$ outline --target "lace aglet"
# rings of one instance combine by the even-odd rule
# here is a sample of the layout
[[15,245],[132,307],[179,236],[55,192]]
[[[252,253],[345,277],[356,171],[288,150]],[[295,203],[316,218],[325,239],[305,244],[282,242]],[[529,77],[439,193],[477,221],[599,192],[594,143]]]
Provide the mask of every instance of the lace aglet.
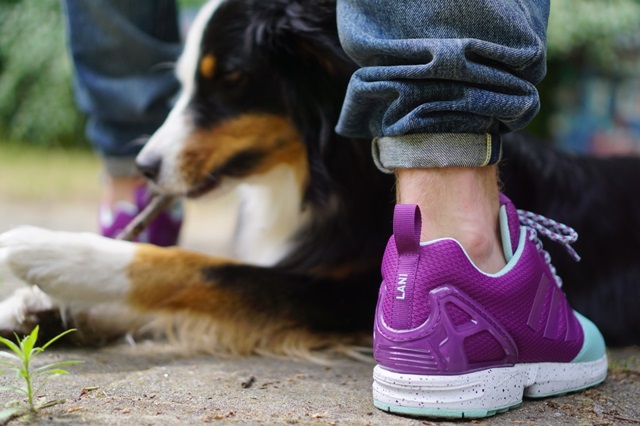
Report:
[[567,251],[574,261],[579,262],[581,259],[580,255],[568,244],[565,244],[564,246]]

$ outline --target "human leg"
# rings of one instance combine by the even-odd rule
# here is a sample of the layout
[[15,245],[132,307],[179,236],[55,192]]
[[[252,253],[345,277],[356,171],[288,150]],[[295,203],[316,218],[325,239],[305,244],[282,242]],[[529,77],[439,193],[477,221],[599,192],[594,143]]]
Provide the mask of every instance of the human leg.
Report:
[[439,238],[450,237],[459,241],[478,267],[485,272],[494,273],[503,268],[506,262],[503,253],[498,223],[499,195],[497,180],[497,169],[495,165],[483,167],[456,167],[433,169],[400,169],[396,170],[397,182],[397,199],[400,204],[419,204],[423,216],[422,241],[431,241]]
[[561,282],[536,236],[539,231],[567,242],[565,237],[553,234],[564,227],[537,217],[545,226],[527,221],[527,217],[499,194],[496,164],[500,157],[500,133],[525,127],[539,109],[535,85],[545,74],[545,29],[548,12],[547,1],[507,2],[488,0],[405,2],[339,0],[338,23],[344,48],[361,67],[352,77],[337,131],[348,136],[373,137],[373,155],[380,169],[397,175],[398,199],[393,232],[382,265],[383,278],[374,331],[374,352],[378,365],[374,373],[374,402],[379,408],[398,413],[442,417],[486,417],[521,403],[523,396],[547,396],[598,384],[607,374],[603,339],[595,326],[572,311],[559,287]]
[[174,0],[151,1],[103,0],[86,1],[78,0],[65,0],[68,44],[75,71],[74,78],[74,89],[78,105],[89,117],[87,135],[99,153],[106,158],[107,170],[111,176],[134,175],[133,158],[140,149],[139,137],[151,134],[164,120],[170,108],[170,102],[178,89],[178,84],[173,74],[171,65],[176,59],[180,51],[180,41],[177,24],[177,12]]
[[[152,133],[161,125],[169,111],[172,98],[178,90],[178,84],[172,71],[172,65],[181,50],[177,19],[177,8],[175,0],[146,0],[140,1],[118,0],[65,0],[68,45],[75,69],[74,86],[77,104],[88,116],[87,135],[102,159],[105,169],[103,202],[101,208],[101,228],[105,235],[114,236],[125,226],[139,208],[136,195],[145,184],[135,170],[134,159],[144,143],[144,138]],[[177,235],[168,240],[176,240]]]
[[[384,170],[397,172],[400,203],[417,203],[425,214],[425,237],[437,235],[458,237],[481,267],[492,273],[503,265],[497,229],[498,184],[496,170],[481,170],[474,167],[495,164],[500,157],[500,132],[523,128],[538,110],[538,97],[534,84],[540,81],[545,71],[545,29],[549,6],[544,1],[515,4],[488,1],[446,2],[405,2],[401,5],[382,2],[341,1],[339,5],[339,25],[344,48],[363,67],[353,75],[338,128],[342,134],[374,138],[373,148],[377,163]],[[471,196],[464,201],[465,210],[441,199],[443,195],[461,202],[465,193]],[[471,193],[466,182],[470,179],[483,187]],[[463,237],[452,230],[467,230]],[[439,214],[448,221],[436,221]]]

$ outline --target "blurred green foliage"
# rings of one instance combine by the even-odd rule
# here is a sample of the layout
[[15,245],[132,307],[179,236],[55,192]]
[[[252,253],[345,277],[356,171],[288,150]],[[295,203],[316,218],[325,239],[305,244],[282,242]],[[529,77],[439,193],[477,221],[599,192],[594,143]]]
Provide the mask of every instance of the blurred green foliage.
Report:
[[[0,0],[0,141],[10,140],[45,146],[89,146],[84,138],[84,118],[75,107],[71,85],[71,68],[65,46],[62,10],[58,0]],[[630,43],[637,47],[640,36],[640,0],[552,0],[548,37],[549,71],[547,79],[539,86],[544,109],[532,127],[539,134],[545,134],[547,111],[551,102],[545,102],[547,94],[553,92],[556,76],[567,62],[581,61],[604,71],[619,72],[625,63],[620,58],[620,50]],[[181,7],[198,7],[204,0],[179,0]]]
[[46,146],[87,146],[84,137],[84,119],[75,106],[70,81],[71,69],[65,48],[62,14],[59,1],[51,0],[1,0],[0,5],[0,140],[17,141]]
[[208,0],[179,0],[178,3],[181,8],[197,8],[203,5]]
[[551,2],[551,11],[548,28],[548,56],[550,60],[566,61],[572,58],[580,58],[586,65],[597,68],[602,72],[608,73],[631,72],[638,72],[637,67],[627,68],[630,64],[621,59],[625,54],[625,50],[633,49],[637,50],[640,43],[640,0],[557,0]]
[[[70,147],[89,147],[84,135],[85,116],[77,110],[73,96],[71,79],[72,69],[65,42],[64,19],[60,0],[0,0],[0,143],[14,142],[45,146]],[[206,0],[179,0],[180,7],[193,8],[202,5]]]

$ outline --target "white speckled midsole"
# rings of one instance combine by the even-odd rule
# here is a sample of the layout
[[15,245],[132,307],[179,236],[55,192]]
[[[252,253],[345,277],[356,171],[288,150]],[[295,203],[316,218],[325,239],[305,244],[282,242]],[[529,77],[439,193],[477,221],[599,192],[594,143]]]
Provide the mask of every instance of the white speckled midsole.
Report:
[[378,407],[389,406],[389,411],[395,411],[399,408],[418,409],[424,409],[428,414],[439,411],[498,410],[516,405],[522,402],[523,397],[544,397],[578,390],[598,384],[605,379],[607,372],[607,357],[605,355],[596,361],[575,363],[541,363],[519,364],[512,367],[493,368],[461,375],[416,375],[391,372],[379,366],[374,369],[373,397]]

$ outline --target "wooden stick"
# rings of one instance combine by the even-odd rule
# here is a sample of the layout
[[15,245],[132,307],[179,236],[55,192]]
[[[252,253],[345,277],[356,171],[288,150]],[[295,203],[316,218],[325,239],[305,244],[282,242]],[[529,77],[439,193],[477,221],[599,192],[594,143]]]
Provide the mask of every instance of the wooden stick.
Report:
[[170,206],[175,201],[174,197],[166,195],[155,195],[150,202],[127,226],[116,238],[121,240],[132,241],[164,210]]

